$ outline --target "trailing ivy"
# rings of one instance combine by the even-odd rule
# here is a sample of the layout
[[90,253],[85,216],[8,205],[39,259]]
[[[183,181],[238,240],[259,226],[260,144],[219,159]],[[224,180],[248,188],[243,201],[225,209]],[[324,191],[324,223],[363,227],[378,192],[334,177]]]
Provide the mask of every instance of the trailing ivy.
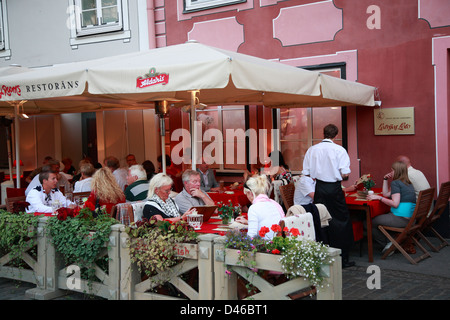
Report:
[[111,232],[111,226],[119,222],[117,220],[105,214],[99,214],[95,219],[92,215],[92,213],[89,209],[85,208],[75,215],[61,213],[56,217],[49,218],[47,229],[51,237],[56,250],[62,254],[67,264],[75,264],[79,266],[82,271],[85,270],[89,285],[95,278],[95,264],[98,259],[98,255],[102,249],[109,240],[109,236]]
[[39,217],[24,212],[18,213],[11,213],[0,209],[0,248],[4,251],[9,252],[10,257],[14,259],[18,258],[24,252],[36,245],[36,240],[37,228]]
[[[173,266],[181,262],[183,259],[176,256],[177,254],[175,247],[177,243],[196,241],[198,235],[193,230],[185,221],[180,221],[173,224],[167,221],[159,221],[153,218],[149,220],[144,218],[130,227],[125,228],[131,239],[130,244],[129,242],[131,262],[136,263],[139,271],[150,277],[154,276],[157,273],[166,272]],[[158,285],[162,285],[166,280],[162,280]]]

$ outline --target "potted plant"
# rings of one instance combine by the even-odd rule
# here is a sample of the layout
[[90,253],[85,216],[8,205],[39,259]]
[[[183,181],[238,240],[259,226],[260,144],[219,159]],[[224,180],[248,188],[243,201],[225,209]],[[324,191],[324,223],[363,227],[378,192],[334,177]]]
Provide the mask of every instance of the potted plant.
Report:
[[[99,262],[98,255],[108,242],[111,231],[111,226],[118,223],[118,221],[106,214],[104,209],[97,210],[95,219],[92,211],[87,207],[81,209],[77,208],[62,208],[58,209],[56,217],[51,217],[48,222],[48,231],[51,236],[52,242],[58,252],[62,254],[67,264],[75,264],[79,266],[82,271],[82,277],[87,278],[90,289],[91,285],[95,278],[95,264]],[[108,263],[100,263],[104,266]]]
[[[146,277],[152,277],[159,273],[164,273],[184,259],[178,255],[178,243],[197,243],[197,234],[189,224],[183,220],[173,223],[166,221],[162,221],[152,218],[148,220],[144,218],[143,219],[125,228],[125,232],[129,235],[130,239],[128,245],[130,249],[130,258],[132,263],[136,263],[139,271]],[[165,278],[160,280],[156,285],[161,285],[169,280]]]
[[[299,230],[295,228],[281,230],[280,225],[272,225],[270,229],[266,227],[262,227],[259,232],[259,236],[251,238],[246,233],[235,230],[231,231],[226,234],[226,256],[231,256],[227,261],[232,264],[243,265],[249,268],[257,268],[275,271],[282,272],[289,278],[293,278],[301,276],[306,277],[310,282],[312,286],[321,287],[323,280],[322,267],[332,263],[333,259],[328,256],[328,245],[318,242],[299,238],[300,234]],[[265,234],[271,229],[277,235],[271,240],[264,239]]]
[[218,202],[218,208],[219,216],[222,220],[222,224],[227,224],[241,213],[241,209],[240,205],[238,205],[234,206],[230,199],[228,204],[224,204],[223,202]]

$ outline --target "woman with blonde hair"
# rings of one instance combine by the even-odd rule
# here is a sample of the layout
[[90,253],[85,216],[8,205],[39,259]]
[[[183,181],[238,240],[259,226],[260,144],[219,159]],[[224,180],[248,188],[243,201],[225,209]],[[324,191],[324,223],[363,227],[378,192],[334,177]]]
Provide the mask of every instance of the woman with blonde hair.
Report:
[[[391,207],[391,209],[389,213],[377,216],[372,221],[372,226],[373,236],[376,241],[384,246],[383,252],[389,248],[392,243],[387,241],[387,239],[384,235],[377,227],[380,225],[403,228],[407,225],[414,211],[416,203],[416,199],[414,187],[408,177],[408,171],[407,167],[403,162],[397,161],[392,164],[392,171],[384,176],[383,191],[383,196],[377,195],[370,195],[366,198],[370,200],[377,200]],[[393,180],[389,190],[387,179],[392,176]],[[415,248],[407,248],[407,251],[415,251]]]
[[91,193],[85,205],[91,208],[100,208],[104,206],[106,207],[106,212],[110,215],[112,209],[116,204],[125,202],[125,197],[124,193],[118,184],[115,178],[110,169],[105,167],[106,168],[101,168],[96,171],[92,178],[91,185]]
[[146,202],[143,209],[143,218],[149,219],[153,217],[159,220],[166,220],[171,222],[175,222],[183,219],[187,219],[187,215],[191,214],[194,210],[189,209],[182,215],[177,204],[175,202],[169,195],[173,187],[173,179],[168,175],[164,173],[158,173],[150,180],[148,193]]
[[[248,211],[248,230],[247,234],[252,237],[254,237],[258,235],[261,228],[266,227],[270,229],[271,226],[279,223],[279,221],[285,217],[282,207],[275,201],[269,198],[267,194],[270,189],[270,185],[266,175],[257,175],[249,178],[244,184],[244,192],[249,200],[252,203]],[[274,235],[273,231],[272,230],[265,234],[265,238],[272,239]],[[237,221],[245,223],[244,219],[238,217]]]

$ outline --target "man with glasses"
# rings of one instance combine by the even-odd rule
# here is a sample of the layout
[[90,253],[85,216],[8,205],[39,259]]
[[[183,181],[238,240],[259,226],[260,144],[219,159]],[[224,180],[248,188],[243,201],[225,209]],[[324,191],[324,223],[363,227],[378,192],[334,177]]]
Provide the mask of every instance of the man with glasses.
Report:
[[206,206],[214,205],[214,201],[210,198],[208,194],[200,189],[201,181],[200,173],[194,170],[189,169],[184,172],[182,176],[183,186],[183,190],[175,197],[175,201],[178,206],[181,213],[184,213],[192,207],[203,206],[208,205]]

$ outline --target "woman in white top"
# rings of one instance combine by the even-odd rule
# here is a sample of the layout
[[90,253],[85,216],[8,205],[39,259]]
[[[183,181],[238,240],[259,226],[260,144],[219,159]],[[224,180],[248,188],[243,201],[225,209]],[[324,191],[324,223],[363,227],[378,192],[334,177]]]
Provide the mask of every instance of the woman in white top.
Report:
[[259,235],[259,232],[262,227],[267,227],[270,231],[265,236],[266,239],[272,239],[275,233],[270,229],[272,225],[279,224],[279,221],[285,217],[282,207],[276,202],[268,197],[267,193],[270,187],[267,177],[264,174],[259,176],[254,176],[248,179],[244,185],[244,192],[252,203],[248,211],[248,235],[252,237]]

